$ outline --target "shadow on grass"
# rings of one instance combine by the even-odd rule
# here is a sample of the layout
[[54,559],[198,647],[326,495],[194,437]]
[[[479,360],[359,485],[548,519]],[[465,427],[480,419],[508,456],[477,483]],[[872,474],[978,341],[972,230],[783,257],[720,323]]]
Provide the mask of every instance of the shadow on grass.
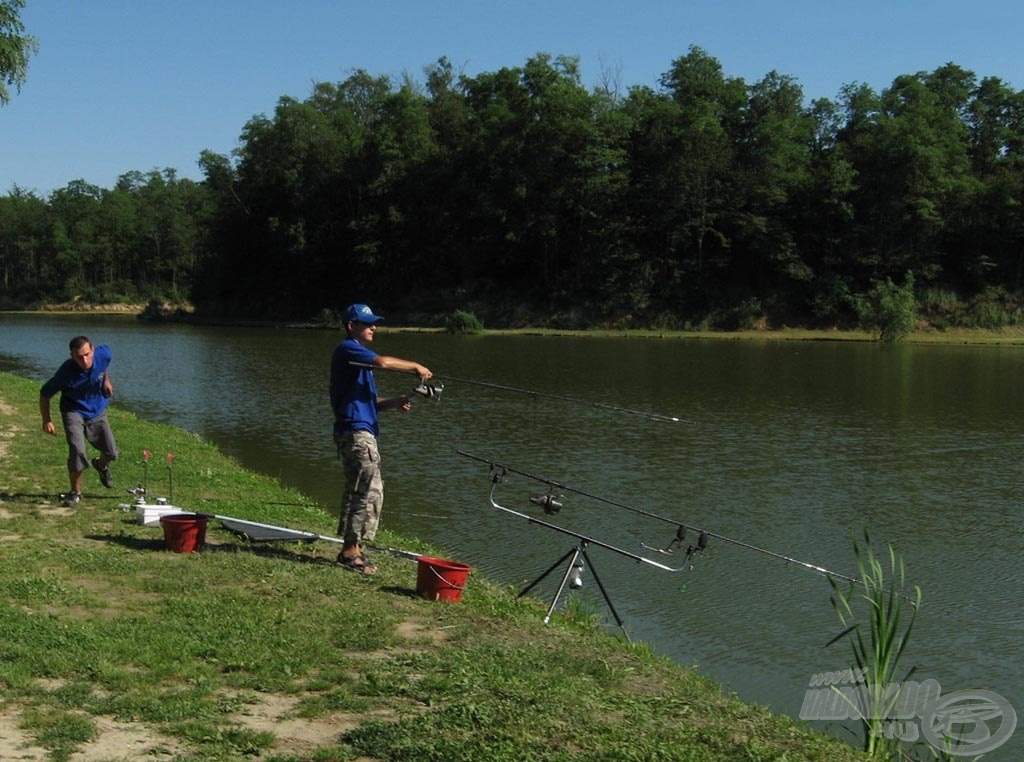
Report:
[[[259,557],[285,561],[293,563],[313,564],[328,567],[334,567],[349,574],[353,573],[343,569],[333,559],[314,556],[294,551],[288,548],[266,544],[242,542],[213,542],[207,541],[202,549],[196,552],[207,554],[234,554],[249,553]],[[85,534],[85,539],[119,545],[130,550],[172,553],[162,536],[152,539],[119,534]],[[412,599],[420,597],[415,589],[393,585],[379,587],[381,592]],[[356,575],[372,580],[377,575]],[[125,520],[125,524],[137,526],[136,522]]]
[[24,500],[31,500],[48,499],[59,500],[60,493],[8,493],[4,492],[0,494],[0,501],[5,502],[16,502]]
[[419,598],[419,594],[415,590],[403,587],[395,586],[387,586],[379,588],[383,592],[406,598],[415,599]]
[[[0,502],[13,502],[43,500],[60,501],[65,493],[61,492],[51,493],[12,493],[2,492],[0,495]],[[99,495],[84,493],[82,497],[83,501],[116,501],[125,502],[124,498],[114,495]]]
[[[298,553],[288,549],[264,545],[226,542],[222,543],[208,541],[199,552],[206,553],[239,553],[248,552],[261,557],[271,558],[300,563],[306,563],[330,566],[335,566],[335,560]],[[117,544],[132,550],[157,550],[171,552],[162,536],[157,539],[148,539],[123,535],[105,534],[86,535],[86,539]],[[127,525],[139,526],[133,521],[125,521]]]
[[[40,492],[0,492],[0,502],[14,502],[30,500],[52,500],[57,501],[61,500],[65,492],[44,493]],[[86,502],[98,502],[115,501],[122,504],[129,505],[134,509],[135,496],[129,493],[124,495],[114,494],[102,494],[83,492],[82,500]],[[293,507],[311,507],[311,503],[305,502],[259,501],[254,502],[250,501],[245,505]]]
[[108,535],[86,535],[84,539],[107,542],[120,545],[130,550],[143,551],[148,550],[159,551],[168,550],[166,544],[162,538],[152,540],[143,538]]

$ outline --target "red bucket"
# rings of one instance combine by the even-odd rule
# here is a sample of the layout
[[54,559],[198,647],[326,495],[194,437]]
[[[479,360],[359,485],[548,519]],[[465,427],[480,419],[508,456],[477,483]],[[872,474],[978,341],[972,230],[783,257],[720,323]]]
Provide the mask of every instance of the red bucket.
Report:
[[180,553],[191,553],[204,548],[207,520],[206,516],[183,514],[172,514],[160,517],[160,521],[164,531],[165,543],[170,550]]
[[458,602],[464,589],[471,567],[464,564],[434,557],[420,556],[418,560],[417,581],[416,593],[427,600],[442,600],[454,603]]

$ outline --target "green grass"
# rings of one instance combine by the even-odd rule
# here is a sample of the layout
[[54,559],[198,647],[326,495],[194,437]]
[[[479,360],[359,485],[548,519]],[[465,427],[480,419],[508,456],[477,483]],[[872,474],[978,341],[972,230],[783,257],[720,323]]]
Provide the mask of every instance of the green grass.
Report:
[[[38,427],[38,384],[0,373],[0,720],[0,757],[16,759],[32,747],[59,761],[88,748],[91,759],[252,760],[267,762],[386,760],[501,762],[580,760],[847,762],[861,758],[857,750],[788,718],[739,702],[696,673],[607,634],[592,612],[565,610],[544,626],[542,602],[523,598],[472,573],[460,604],[434,603],[415,597],[416,563],[379,553],[380,574],[365,578],[333,566],[334,543],[250,545],[210,521],[204,552],[180,555],[165,549],[161,528],[139,526],[132,511],[119,510],[128,473],[141,473],[141,451],[152,450],[149,484],[166,484],[164,453],[174,452],[174,502],[199,512],[220,513],[333,535],[336,520],[304,496],[245,469],[190,433],[138,419],[114,405],[110,413],[123,457],[114,467],[119,489],[105,492],[94,474],[86,474],[86,497],[74,512],[61,507],[55,495],[66,488],[64,439],[48,437]],[[445,551],[382,531],[380,543],[443,556]],[[94,749],[107,740],[106,758]]]

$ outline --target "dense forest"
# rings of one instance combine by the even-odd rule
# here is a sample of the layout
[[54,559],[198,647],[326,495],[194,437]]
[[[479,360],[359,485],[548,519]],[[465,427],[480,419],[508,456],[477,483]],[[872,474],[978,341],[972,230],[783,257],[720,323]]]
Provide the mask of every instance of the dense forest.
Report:
[[880,93],[858,83],[808,105],[795,79],[773,71],[754,84],[725,75],[718,60],[694,46],[665,71],[657,87],[622,87],[613,72],[602,72],[599,86],[584,87],[577,58],[539,54],[519,66],[467,77],[442,58],[425,69],[422,81],[406,76],[399,81],[358,70],[339,83],[316,83],[305,100],[282,96],[271,116],[256,116],[243,126],[232,156],[202,152],[202,182],[179,178],[175,169],[127,173],[109,190],[77,180],[43,198],[16,186],[0,199],[0,303],[10,306],[79,299],[97,301],[168,299],[192,302],[199,315],[278,319],[315,319],[358,299],[406,322],[428,324],[457,309],[474,313],[492,327],[518,325],[656,327],[853,326],[871,298],[911,293],[915,312],[935,326],[996,327],[1024,320],[1024,93],[950,63],[930,72],[902,75]]

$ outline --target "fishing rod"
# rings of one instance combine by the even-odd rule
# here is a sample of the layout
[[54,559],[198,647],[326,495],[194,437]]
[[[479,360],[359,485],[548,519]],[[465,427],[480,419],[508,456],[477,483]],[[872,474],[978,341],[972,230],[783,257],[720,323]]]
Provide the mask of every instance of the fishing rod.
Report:
[[[560,394],[548,393],[484,381],[434,374],[431,378],[440,380],[479,386],[514,393],[522,394],[537,398],[555,399],[566,402],[611,410],[617,412],[640,416],[656,421],[680,423],[694,423],[688,420],[677,417],[643,411],[605,403],[587,400]],[[429,398],[439,399],[444,387],[440,384],[422,381],[413,391]],[[370,364],[354,362],[350,362],[349,366],[372,370],[382,370],[399,373],[417,375],[415,371],[410,371],[384,368]]]
[[825,567],[760,547],[726,535],[681,522],[677,520],[577,489],[553,480],[511,467],[507,465],[457,449],[457,454],[489,465],[494,475],[494,471],[515,473],[549,486],[547,495],[529,498],[531,502],[542,507],[548,514],[557,513],[561,506],[561,496],[554,495],[554,490],[569,492],[650,518],[677,526],[675,538],[663,548],[654,547],[646,543],[640,543],[643,548],[665,554],[671,554],[678,548],[682,547],[688,531],[697,532],[697,544],[688,546],[686,553],[687,559],[695,553],[703,554],[709,538],[714,538],[806,569],[833,579],[843,580],[852,584],[863,584],[859,579],[833,571]]

